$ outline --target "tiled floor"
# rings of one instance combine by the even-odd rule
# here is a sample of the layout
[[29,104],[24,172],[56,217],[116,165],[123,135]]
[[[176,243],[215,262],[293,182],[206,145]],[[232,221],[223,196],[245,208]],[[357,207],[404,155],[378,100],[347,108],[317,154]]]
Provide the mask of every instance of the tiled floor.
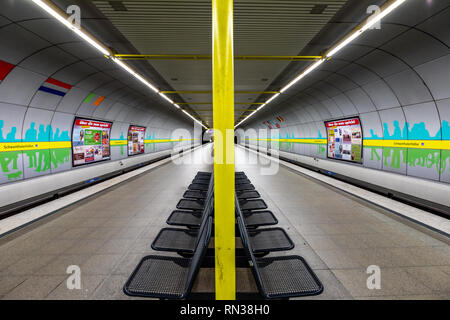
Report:
[[[211,171],[211,165],[201,164],[200,157],[210,157],[212,147],[206,147],[184,157],[194,164],[177,165],[169,163],[107,190],[62,210],[0,240],[0,298],[5,299],[129,299],[122,292],[123,285],[141,258],[148,253],[170,255],[170,253],[152,251],[150,244],[162,227],[167,227],[165,221],[192,180],[197,171]],[[81,290],[68,290],[66,268],[71,265],[79,266],[81,271]]]
[[[236,148],[237,170],[245,171],[279,221],[279,226],[284,228],[295,243],[295,249],[285,252],[278,252],[273,255],[294,254],[302,255],[314,270],[326,288],[321,295],[307,299],[450,299],[450,243],[436,234],[419,229],[385,211],[282,167],[274,176],[262,176],[258,165],[249,165],[248,159],[251,155],[246,151]],[[0,240],[0,299],[131,299],[122,292],[123,285],[141,258],[148,254],[173,254],[153,251],[149,246],[160,229],[167,226],[165,221],[198,170],[211,170],[211,165],[196,163],[179,166],[169,163],[58,212]],[[366,284],[368,276],[366,270],[369,265],[379,265],[381,272],[381,290],[368,290]],[[66,268],[71,265],[79,266],[81,271],[81,290],[68,290]],[[198,277],[214,284],[213,269],[206,269]],[[212,150],[206,148],[193,153],[192,158],[209,157]],[[252,278],[249,274],[240,272],[240,279]],[[195,288],[202,291],[197,281]]]

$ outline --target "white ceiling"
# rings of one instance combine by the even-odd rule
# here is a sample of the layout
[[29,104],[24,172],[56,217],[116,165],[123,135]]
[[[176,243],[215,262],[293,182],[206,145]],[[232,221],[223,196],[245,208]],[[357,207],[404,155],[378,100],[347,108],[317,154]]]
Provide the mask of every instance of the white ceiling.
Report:
[[[93,2],[114,25],[141,54],[211,54],[211,0],[178,1],[174,0],[138,0],[106,1],[94,0]],[[297,55],[336,13],[347,0],[234,0],[234,55]],[[212,76],[211,61],[173,60],[149,60],[150,63],[165,80],[176,90],[212,90]],[[284,61],[239,61],[235,62],[235,91],[264,91],[290,62]],[[181,94],[182,98],[195,110],[208,125],[212,127],[212,105],[195,105],[194,102],[212,102],[212,94]],[[235,94],[235,102],[254,102],[260,94]],[[235,121],[241,116],[244,110],[253,107],[246,105],[235,105]],[[312,14],[311,10],[317,5],[327,5],[321,14]],[[127,11],[116,11],[121,4]]]

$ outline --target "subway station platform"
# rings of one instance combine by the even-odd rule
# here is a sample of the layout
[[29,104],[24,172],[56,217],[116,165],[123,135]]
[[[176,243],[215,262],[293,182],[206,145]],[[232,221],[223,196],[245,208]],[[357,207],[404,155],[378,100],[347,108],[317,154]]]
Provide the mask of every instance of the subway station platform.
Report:
[[[261,176],[261,160],[253,153],[241,147],[236,147],[236,171],[244,171],[278,219],[278,226],[284,228],[295,245],[294,249],[276,254],[295,254],[305,258],[324,286],[324,293],[303,299],[450,299],[450,248],[448,238],[397,216],[393,213],[283,166],[273,175]],[[149,246],[161,228],[166,227],[166,220],[197,171],[210,171],[212,145],[210,144],[182,157],[185,164],[167,163],[65,208],[0,239],[0,299],[134,299],[122,293],[123,286],[140,259],[147,254],[162,254]],[[214,292],[214,268],[201,268],[193,288],[194,293]],[[253,277],[248,270],[237,268],[237,290],[248,293],[257,291]],[[368,276],[367,267],[378,264],[382,271],[382,285],[380,290],[368,290],[366,283]],[[82,290],[68,290],[66,268],[71,265],[79,266],[81,270]]]
[[[308,306],[315,316],[355,315],[364,319],[371,310],[387,312],[381,304],[398,304],[403,318],[416,307],[431,313],[450,299],[450,4],[448,0],[2,0],[0,6],[0,310],[31,310],[24,300],[66,300],[67,310],[86,310],[72,305],[104,300],[99,312],[121,310],[128,318],[140,305],[150,317],[162,311],[166,319],[246,317],[278,319],[284,310],[304,317]],[[406,300],[441,300],[431,307]],[[397,302],[369,302],[361,300],[393,300]],[[355,306],[364,306],[363,313],[358,313]]]

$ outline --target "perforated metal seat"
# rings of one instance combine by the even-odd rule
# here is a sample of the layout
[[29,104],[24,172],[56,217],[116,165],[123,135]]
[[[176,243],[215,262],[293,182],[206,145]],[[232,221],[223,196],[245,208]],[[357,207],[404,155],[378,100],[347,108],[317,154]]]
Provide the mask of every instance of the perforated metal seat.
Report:
[[183,198],[192,199],[205,199],[207,196],[207,192],[198,190],[188,190],[183,194]]
[[195,227],[199,227],[201,223],[202,219],[202,212],[198,213],[190,211],[176,210],[171,213],[171,214],[167,220],[167,224],[172,225],[180,226]]
[[274,225],[278,223],[278,221],[271,211],[265,210],[263,211],[256,211],[244,216],[244,220],[246,228],[247,227],[257,227],[261,226]]
[[[207,191],[189,190],[185,192],[197,193],[202,192],[200,193],[205,194],[205,199],[200,199],[196,198],[190,199],[181,199],[177,205],[177,208],[183,210],[174,210],[169,217],[166,222],[170,225],[184,226],[191,227],[199,227],[203,218],[205,218],[212,213],[213,209],[212,210],[213,202],[212,204],[214,181],[212,177],[209,183]],[[188,210],[190,211],[183,211]]]
[[[207,199],[205,207],[202,212],[193,212],[191,213],[196,216],[200,213],[201,215],[200,221],[201,222],[198,230],[193,230],[169,228],[165,228],[160,231],[151,246],[154,250],[178,252],[179,253],[192,253],[196,247],[198,238],[205,227],[206,224],[213,212],[214,200],[212,189]],[[184,214],[189,215],[189,212]]]
[[188,186],[189,191],[190,190],[194,190],[207,191],[209,187],[207,184],[201,184],[193,183]]
[[180,229],[170,228],[163,228],[158,234],[151,246],[153,250],[162,251],[182,252],[189,253],[193,253],[195,249],[198,232],[196,231]]
[[[244,248],[248,257],[251,261],[250,266],[253,270],[253,274],[261,295],[268,299],[286,298],[320,294],[323,290],[322,284],[303,258],[299,256],[291,256],[260,258],[256,258],[254,254],[255,249],[253,248],[256,232],[249,232],[245,225],[243,216],[239,206],[236,206],[237,223]],[[272,229],[263,229],[267,231]]]
[[251,183],[249,179],[245,178],[237,178],[235,179],[235,183],[236,185],[243,184],[247,184]]
[[208,172],[201,171],[197,172],[196,176],[206,176],[210,177],[212,174],[212,172]]
[[283,229],[279,228],[268,228],[264,229],[252,231],[248,231],[248,235],[253,249],[253,253],[264,253],[268,252],[277,251],[289,250],[295,247],[292,241]]
[[198,178],[194,178],[192,182],[194,184],[204,184],[209,185],[210,181],[209,177],[208,179]]
[[272,299],[277,298],[301,296],[314,295],[321,293],[324,290],[322,284],[303,258],[299,256],[284,256],[282,257],[260,258],[256,260],[258,269],[261,279],[262,290],[265,294],[266,298]]
[[178,208],[176,209],[189,210],[196,210],[200,211],[204,209],[205,203],[205,201],[200,199],[194,199],[196,200],[188,199],[180,199],[176,206]]
[[141,261],[125,286],[124,290],[126,294],[136,296],[146,296],[150,297],[155,296],[162,298],[173,299],[182,299],[186,289],[185,287],[189,271],[190,259],[174,257],[154,256],[146,256]]
[[[212,172],[207,172],[199,171],[198,173],[197,171],[196,177],[210,177],[212,174]],[[246,177],[246,174],[243,172],[235,172],[235,176],[244,177]]]
[[212,226],[212,218],[208,217],[204,226],[199,232],[200,232],[192,259],[186,258],[155,256],[147,256],[142,259],[125,284],[123,290],[125,294],[133,296],[149,297],[167,299],[184,299],[189,295],[210,241]]
[[259,198],[260,196],[260,195],[256,190],[252,190],[250,191],[244,191],[236,192],[237,197],[239,200],[244,199],[250,199]]
[[[180,199],[177,205],[177,209],[199,211],[203,210],[204,206],[204,200],[198,199],[193,200],[191,199]],[[239,200],[241,208],[244,211],[260,210],[267,209],[266,203],[261,199],[253,199],[251,200],[243,199]]]
[[246,211],[259,210],[267,209],[267,204],[261,199],[252,199],[254,200],[241,199],[243,200],[239,200],[239,204],[242,211]]
[[253,184],[238,184],[240,185],[236,185],[235,188],[236,191],[240,191],[255,190],[255,188]]

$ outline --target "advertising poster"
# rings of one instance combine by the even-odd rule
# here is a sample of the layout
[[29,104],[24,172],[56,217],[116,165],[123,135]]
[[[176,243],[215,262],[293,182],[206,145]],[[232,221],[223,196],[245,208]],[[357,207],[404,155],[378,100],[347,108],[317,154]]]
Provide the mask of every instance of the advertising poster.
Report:
[[131,126],[129,127],[128,136],[128,155],[130,156],[139,154],[143,154],[145,151],[145,133],[146,129],[145,127],[135,126]]
[[362,130],[359,117],[345,119],[325,122],[327,133],[328,146],[327,148],[328,158],[338,159],[348,161],[359,163],[362,163]]
[[110,134],[112,123],[108,122],[78,118],[76,118],[74,123],[72,136],[73,160],[73,165],[76,166],[87,164],[110,159]]

